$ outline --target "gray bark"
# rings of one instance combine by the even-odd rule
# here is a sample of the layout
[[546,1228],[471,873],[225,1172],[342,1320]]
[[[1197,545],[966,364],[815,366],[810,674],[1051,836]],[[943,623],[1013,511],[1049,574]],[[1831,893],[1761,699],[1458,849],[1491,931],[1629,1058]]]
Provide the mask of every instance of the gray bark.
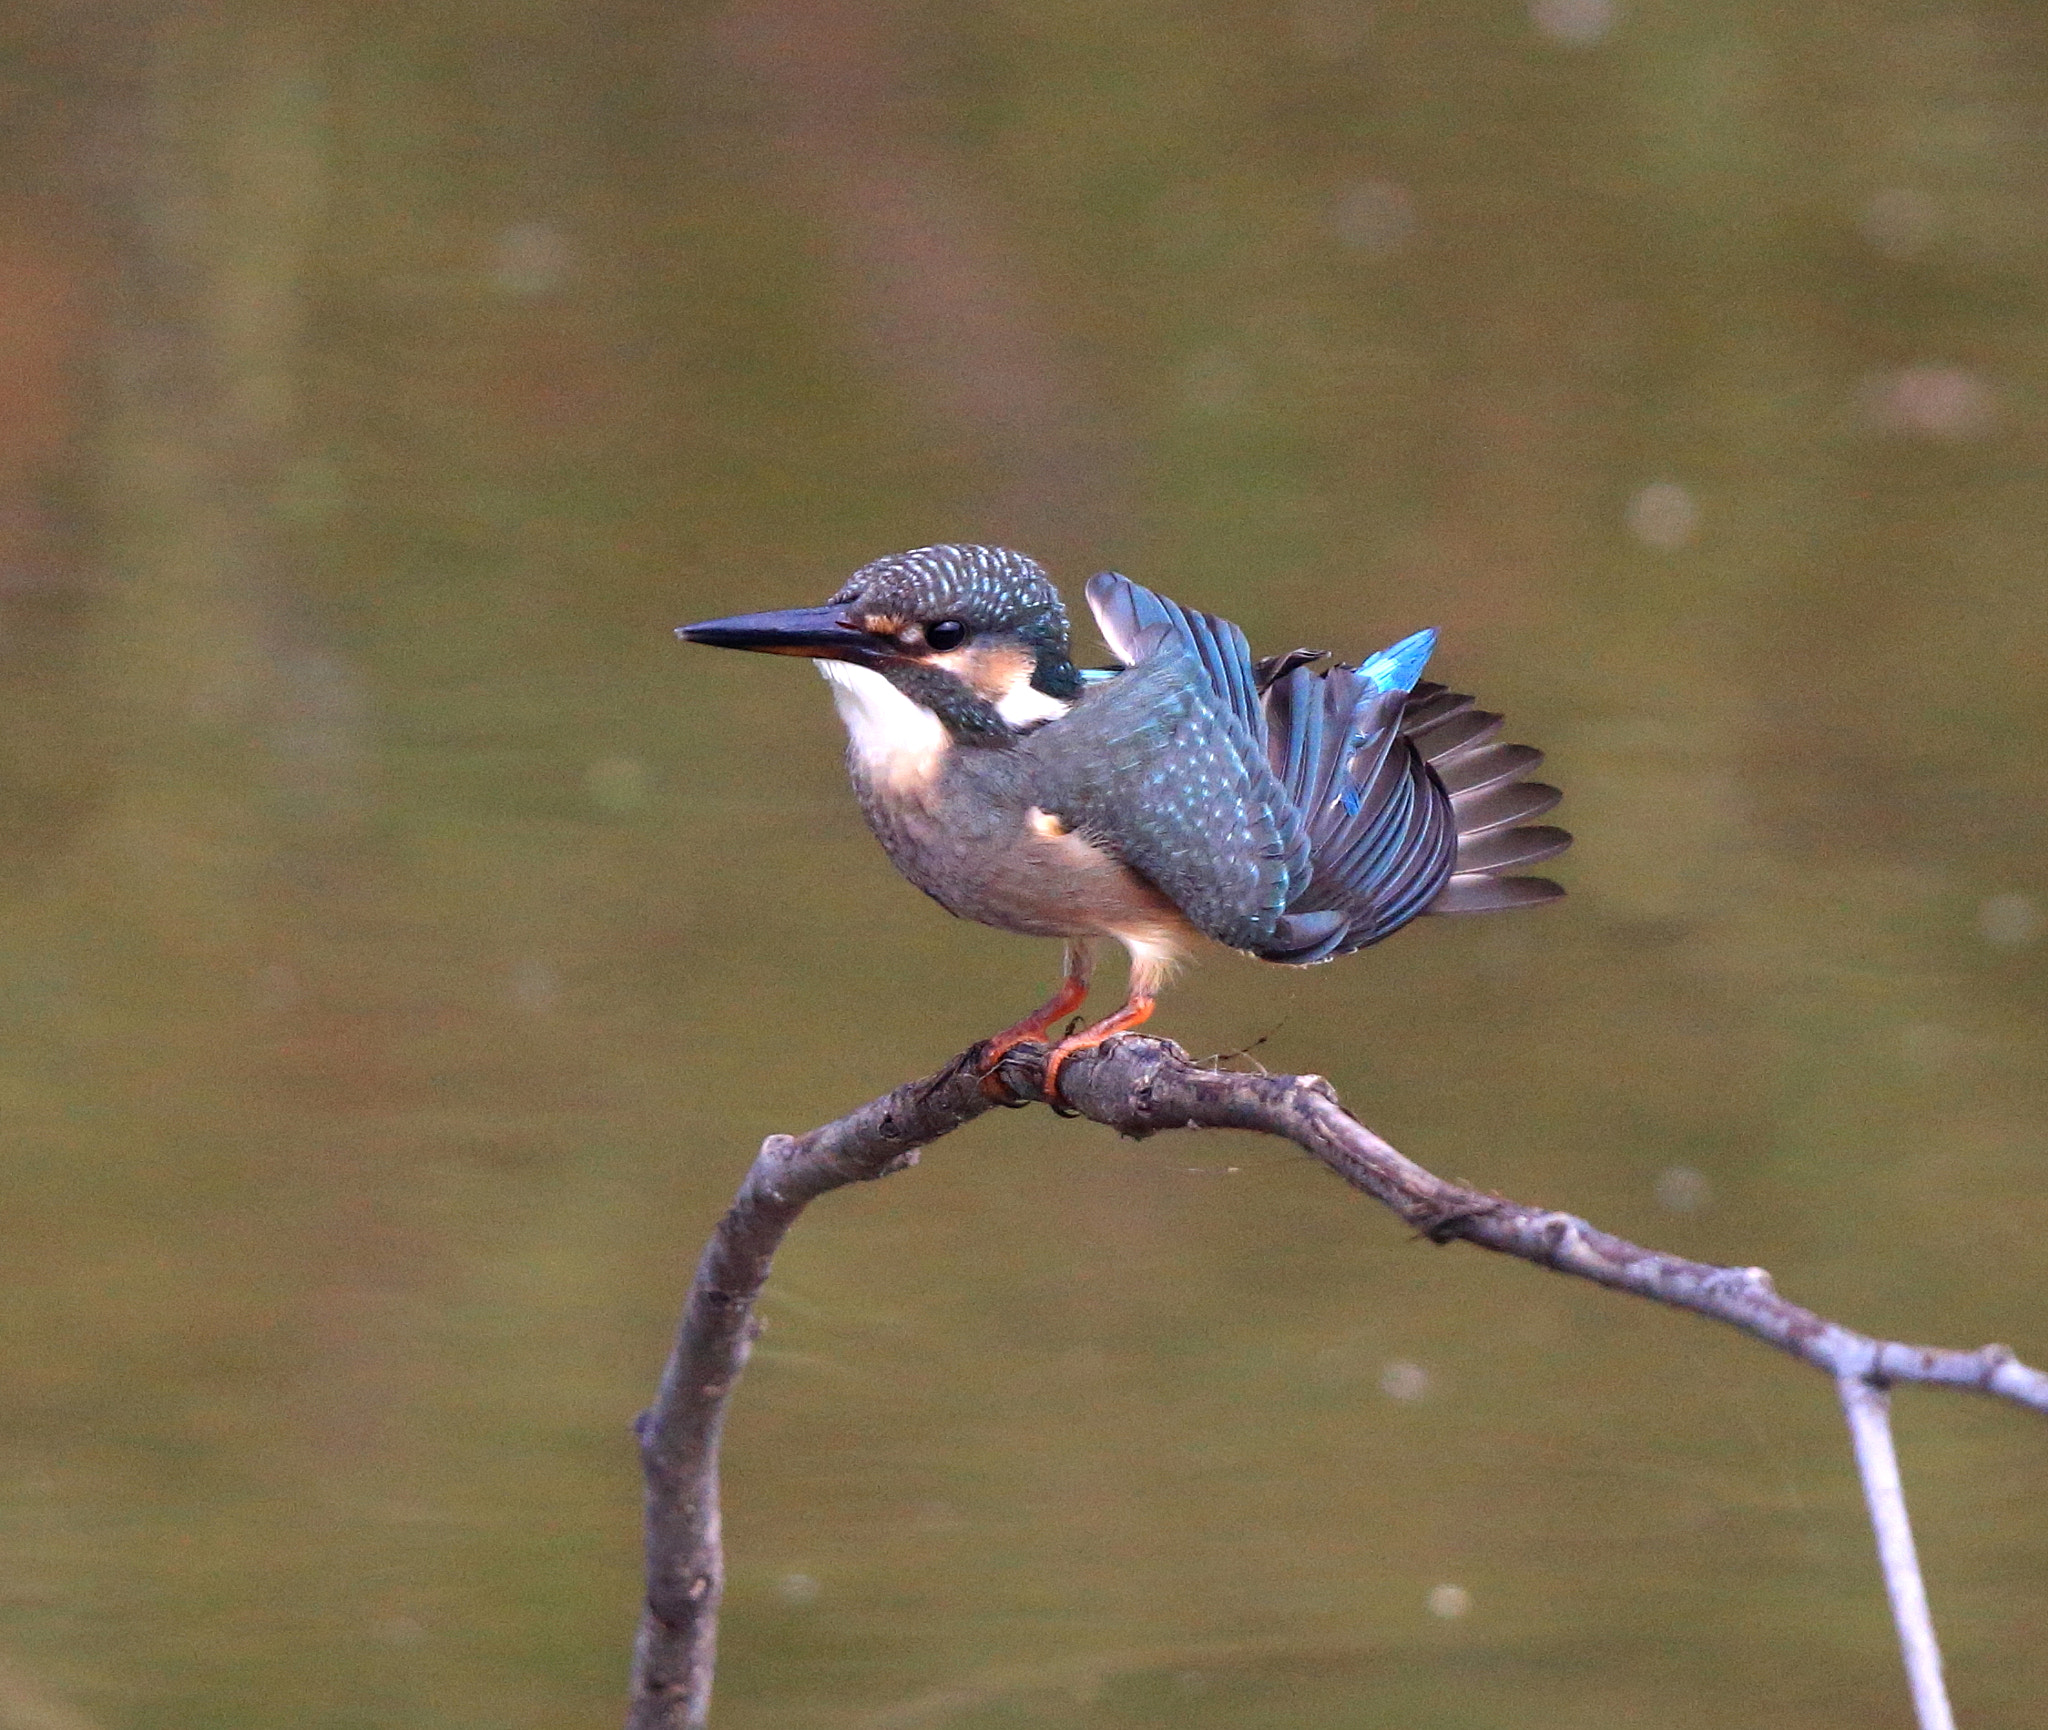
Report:
[[[1986,1393],[2048,1414],[2048,1377],[1995,1344],[1968,1351],[1878,1341],[1781,1298],[1764,1269],[1713,1266],[1638,1246],[1568,1214],[1532,1207],[1441,1179],[1407,1158],[1347,1113],[1323,1077],[1235,1073],[1199,1068],[1167,1040],[1126,1035],[1069,1061],[1060,1072],[1061,1102],[1069,1110],[1135,1138],[1177,1128],[1235,1128],[1277,1135],[1297,1144],[1435,1243],[1467,1242],[1729,1324],[1812,1365],[1847,1391],[1921,1381]],[[769,1136],[703,1254],[654,1406],[638,1422],[647,1493],[647,1600],[635,1652],[628,1730],[700,1730],[708,1721],[723,1570],[719,1512],[718,1451],[723,1418],[756,1333],[752,1310],[782,1238],[809,1201],[845,1184],[880,1178],[914,1163],[919,1149],[993,1108],[979,1081],[979,1047],[942,1068],[801,1137]],[[1894,1573],[1903,1500],[1896,1528],[1878,1533],[1894,1603],[1918,1597],[1925,1625],[1901,1629],[1918,1695],[1938,1661],[1915,1566],[1909,1579]],[[1021,1100],[1043,1102],[1041,1046],[1026,1045],[1004,1058],[1000,1077]],[[1859,1465],[1870,1449],[1857,1432]]]

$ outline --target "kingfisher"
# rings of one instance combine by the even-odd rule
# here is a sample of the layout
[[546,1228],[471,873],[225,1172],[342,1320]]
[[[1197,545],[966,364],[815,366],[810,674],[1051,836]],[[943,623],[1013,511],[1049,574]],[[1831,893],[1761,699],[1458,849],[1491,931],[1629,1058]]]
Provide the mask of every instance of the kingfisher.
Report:
[[[1560,800],[1558,789],[1527,779],[1542,753],[1497,739],[1504,721],[1468,696],[1420,679],[1436,637],[1425,629],[1353,665],[1307,648],[1255,660],[1239,627],[1107,572],[1088,581],[1085,597],[1116,666],[1078,668],[1062,597],[1037,561],[1002,547],[940,544],[866,563],[822,606],[734,616],[678,627],[687,642],[813,658],[846,725],[850,777],[867,822],[900,872],[950,913],[1011,932],[1065,941],[1062,983],[1043,1005],[981,1046],[984,1086],[1005,1098],[995,1067],[1019,1043],[1048,1043],[1043,1094],[1052,1101],[1066,1060],[1146,1021],[1174,968],[1205,943],[1290,967],[1322,963],[1378,942],[1421,916],[1538,906],[1563,895],[1557,883],[1521,873],[1571,844],[1564,829],[1533,823]],[[1050,1030],[1086,1001],[1097,943],[1117,941],[1129,955],[1127,1000],[1115,1012],[1054,1041]]]

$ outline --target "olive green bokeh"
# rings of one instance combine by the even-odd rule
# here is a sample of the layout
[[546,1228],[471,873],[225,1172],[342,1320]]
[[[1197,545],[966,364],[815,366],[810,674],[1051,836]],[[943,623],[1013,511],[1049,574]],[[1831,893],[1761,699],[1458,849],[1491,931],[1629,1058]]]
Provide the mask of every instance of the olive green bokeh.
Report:
[[[866,557],[941,538],[1014,541],[1077,584],[1104,565],[1241,620],[1258,646],[1368,649],[1434,623],[1440,674],[1505,709],[1567,790],[1569,902],[1534,917],[1429,922],[1346,964],[1305,974],[1215,960],[1173,991],[1158,1025],[1190,1046],[1328,1074],[1372,1124],[1425,1163],[1695,1255],[1770,1266],[1786,1292],[1868,1330],[2044,1357],[2048,660],[2043,33],[2025,12],[1844,4],[1014,7],[437,3],[24,10],[3,48],[18,113],[5,232],[75,287],[70,430],[12,462],[31,557],[2,593],[0,1086],[12,1110],[0,1443],[0,1721],[148,1728],[549,1726],[613,1721],[636,1607],[637,1483],[629,1438],[698,1243],[763,1132],[807,1125],[934,1063],[1040,998],[1057,950],[951,922],[891,874],[845,793],[829,705],[807,669],[676,646],[678,620],[817,599]],[[1201,1136],[1130,1145],[1035,1112],[973,1127],[905,1177],[824,1203],[786,1250],[731,1438],[722,1723],[734,1730],[933,1726],[1864,1727],[1905,1713],[1859,1498],[1827,1388],[1746,1341],[1518,1267],[1419,1245],[1287,1149]],[[1899,1400],[1905,1464],[1961,1711],[1985,1728],[2026,1724],[2048,1682],[2048,1433],[2017,1414],[1923,1393]]]

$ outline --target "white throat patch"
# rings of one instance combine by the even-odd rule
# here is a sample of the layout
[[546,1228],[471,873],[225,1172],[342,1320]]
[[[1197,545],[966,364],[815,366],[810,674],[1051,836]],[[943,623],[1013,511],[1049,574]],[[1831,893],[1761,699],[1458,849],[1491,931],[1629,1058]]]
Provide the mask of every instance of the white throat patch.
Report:
[[864,774],[874,783],[906,789],[931,779],[951,741],[937,714],[912,700],[876,671],[841,661],[819,660],[814,663],[831,687],[836,708],[848,732],[851,754]]

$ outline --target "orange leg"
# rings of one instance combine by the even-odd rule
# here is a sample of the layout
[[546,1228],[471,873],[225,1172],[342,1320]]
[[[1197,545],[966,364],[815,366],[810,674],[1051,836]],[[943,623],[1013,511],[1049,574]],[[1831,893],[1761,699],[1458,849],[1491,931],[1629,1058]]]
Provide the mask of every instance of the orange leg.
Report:
[[1057,1076],[1065,1061],[1077,1052],[1094,1048],[1114,1036],[1141,1025],[1153,1014],[1156,999],[1151,995],[1134,990],[1123,1007],[1110,1016],[1078,1031],[1055,1046],[1048,1055],[1045,1064],[1044,1089],[1047,1101],[1058,1101]]
[[992,1097],[1009,1101],[1009,1092],[995,1074],[1003,1056],[1018,1044],[1046,1042],[1051,1025],[1078,1009],[1087,996],[1092,972],[1092,953],[1086,940],[1073,940],[1066,945],[1063,979],[1053,996],[1031,1014],[984,1042],[980,1053],[983,1087]]

